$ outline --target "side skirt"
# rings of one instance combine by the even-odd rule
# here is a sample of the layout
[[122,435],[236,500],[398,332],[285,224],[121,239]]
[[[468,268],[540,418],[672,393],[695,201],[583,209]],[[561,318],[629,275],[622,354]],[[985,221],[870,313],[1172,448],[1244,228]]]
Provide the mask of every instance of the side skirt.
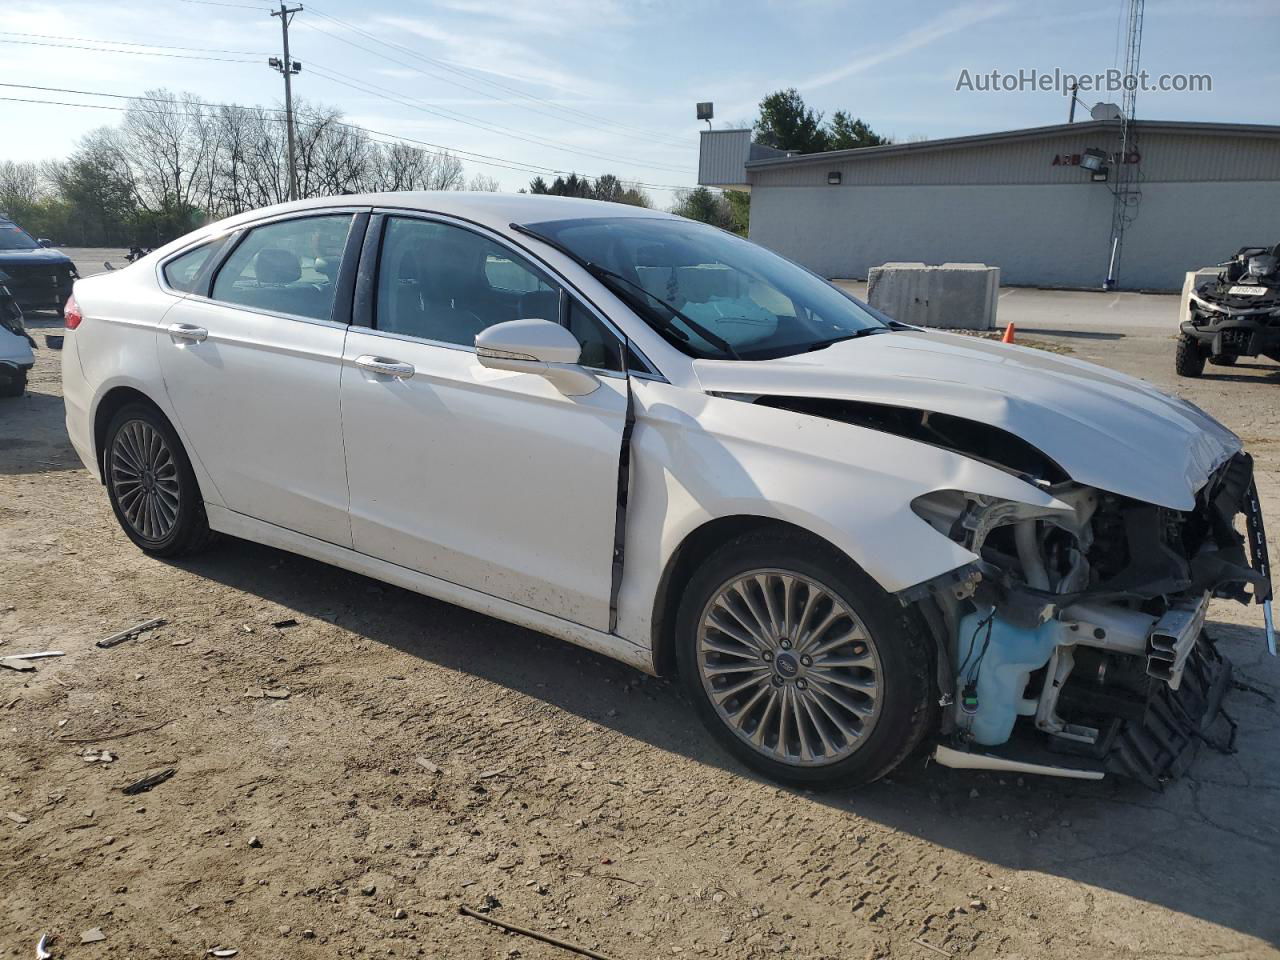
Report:
[[620,661],[647,673],[654,674],[652,653],[649,649],[610,634],[599,631],[499,598],[270,524],[212,504],[206,504],[209,525],[213,529],[231,536],[271,546],[357,573],[566,641]]

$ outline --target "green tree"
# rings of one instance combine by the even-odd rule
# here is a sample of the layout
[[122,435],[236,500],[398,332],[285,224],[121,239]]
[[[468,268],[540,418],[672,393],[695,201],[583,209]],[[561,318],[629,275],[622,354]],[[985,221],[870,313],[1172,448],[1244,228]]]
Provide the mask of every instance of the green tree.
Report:
[[853,118],[846,112],[841,110],[834,113],[827,128],[828,150],[839,150],[882,145],[889,143],[888,139],[876,134],[861,118]]
[[706,187],[700,186],[688,191],[684,191],[677,195],[677,201],[671,212],[680,216],[728,230],[734,229],[734,218],[732,209],[722,193],[714,192]]
[[723,193],[732,214],[732,231],[741,236],[747,236],[749,231],[750,205],[751,197],[750,192],[737,190],[729,190]]
[[784,150],[791,150],[807,153],[820,152],[827,149],[828,135],[822,124],[823,115],[807,107],[802,97],[794,87],[768,94],[759,104],[759,117],[754,124],[754,139],[758,143]]
[[809,108],[794,87],[768,94],[760,103],[759,116],[754,125],[754,141],[778,149],[807,153],[881,145],[891,142],[874,132],[864,121],[843,110],[835,111],[829,123],[823,125],[823,114]]

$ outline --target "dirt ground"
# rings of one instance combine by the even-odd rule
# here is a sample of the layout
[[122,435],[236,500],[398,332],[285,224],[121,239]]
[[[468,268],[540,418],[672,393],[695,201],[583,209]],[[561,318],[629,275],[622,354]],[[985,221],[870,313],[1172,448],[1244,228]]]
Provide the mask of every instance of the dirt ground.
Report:
[[[1258,610],[1216,603],[1210,628],[1251,690],[1234,691],[1227,708],[1241,726],[1234,756],[1203,749],[1190,775],[1157,794],[1123,782],[1081,783],[953,772],[917,758],[871,789],[824,796],[780,788],[751,776],[712,744],[675,687],[558,641],[275,550],[229,539],[194,560],[168,564],[141,555],[116,527],[103,490],[81,467],[65,438],[57,353],[42,348],[27,396],[0,403],[0,653],[63,649],[31,674],[0,670],[0,955],[32,957],[39,936],[50,934],[54,957],[196,958],[219,946],[246,958],[564,958],[572,955],[459,914],[460,904],[585,945],[617,960],[664,957],[989,958],[1280,957],[1280,667],[1265,654]],[[1256,458],[1276,556],[1280,526],[1280,366],[1264,363],[1210,369],[1202,381],[1174,381],[1170,330],[1125,326],[1121,311],[1108,327],[1026,331],[1184,394],[1240,432]],[[93,646],[98,638],[156,616],[166,625],[108,650]],[[170,766],[177,773],[146,794],[122,796],[121,786]]]

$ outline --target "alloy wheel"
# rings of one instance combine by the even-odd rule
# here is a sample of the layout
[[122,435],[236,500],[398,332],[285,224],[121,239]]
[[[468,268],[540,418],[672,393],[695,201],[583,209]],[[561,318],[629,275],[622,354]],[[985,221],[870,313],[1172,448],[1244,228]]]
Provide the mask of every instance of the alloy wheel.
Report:
[[121,513],[135,533],[146,540],[154,542],[162,541],[172,533],[178,521],[181,494],[176,461],[164,437],[153,425],[143,420],[130,420],[123,425],[116,434],[111,450],[110,463],[110,480]]
[[859,616],[832,590],[803,574],[777,569],[760,569],[736,576],[714,592],[700,617],[697,642],[697,661],[702,683],[717,714],[730,730],[764,757],[790,765],[813,766],[832,764],[848,757],[863,744],[880,715],[882,667],[875,643]]

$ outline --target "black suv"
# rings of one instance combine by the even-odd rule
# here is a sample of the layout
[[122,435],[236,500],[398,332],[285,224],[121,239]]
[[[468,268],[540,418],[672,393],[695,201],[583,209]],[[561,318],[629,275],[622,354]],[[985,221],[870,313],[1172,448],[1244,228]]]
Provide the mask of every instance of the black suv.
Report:
[[0,268],[8,277],[7,285],[18,305],[24,312],[43,311],[56,311],[60,316],[78,273],[69,257],[38,242],[13,222],[0,216]]

